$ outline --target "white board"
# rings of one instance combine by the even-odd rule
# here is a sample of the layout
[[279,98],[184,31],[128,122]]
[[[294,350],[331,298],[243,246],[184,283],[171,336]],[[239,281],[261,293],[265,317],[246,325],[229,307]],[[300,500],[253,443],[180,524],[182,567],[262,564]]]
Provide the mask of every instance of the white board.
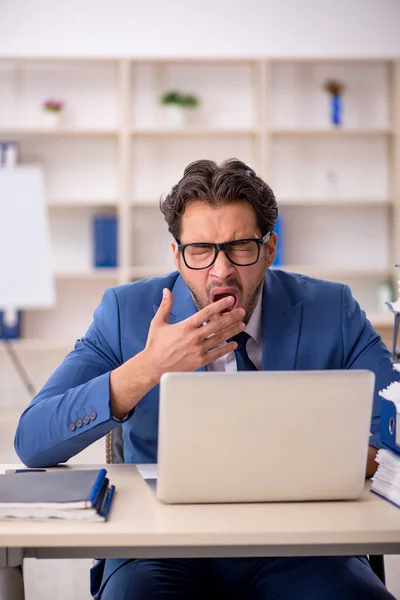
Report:
[[35,166],[21,166],[10,169],[0,169],[0,309],[25,309],[49,307],[55,305],[55,287],[51,253],[49,219],[46,208],[43,169]]

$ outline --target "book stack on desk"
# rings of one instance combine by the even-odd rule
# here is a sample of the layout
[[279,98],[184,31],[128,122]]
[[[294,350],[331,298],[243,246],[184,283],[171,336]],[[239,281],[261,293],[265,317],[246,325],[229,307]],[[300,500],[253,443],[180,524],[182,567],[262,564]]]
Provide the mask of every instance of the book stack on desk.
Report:
[[116,487],[111,485],[104,469],[88,470],[71,470],[62,468],[56,471],[34,470],[21,469],[11,473],[0,475],[0,519],[27,519],[36,520],[59,519],[68,520],[101,521],[107,520]]
[[[382,402],[380,436],[383,447],[378,451],[376,459],[378,463],[378,468],[372,480],[371,490],[389,501],[400,508],[400,382],[393,382],[386,388],[379,393],[382,398]],[[396,363],[394,367],[396,371],[400,371],[400,366]]]

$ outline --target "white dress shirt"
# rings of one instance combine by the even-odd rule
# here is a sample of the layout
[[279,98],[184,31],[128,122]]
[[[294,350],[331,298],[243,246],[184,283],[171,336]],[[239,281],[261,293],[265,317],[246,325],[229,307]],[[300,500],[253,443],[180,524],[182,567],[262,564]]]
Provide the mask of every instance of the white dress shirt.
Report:
[[[261,370],[262,362],[262,298],[263,292],[261,292],[255,309],[246,327],[245,331],[249,334],[250,338],[247,343],[246,348],[249,357],[259,371]],[[208,365],[207,370],[212,372],[219,371],[233,372],[237,371],[236,357],[233,351],[214,361]]]

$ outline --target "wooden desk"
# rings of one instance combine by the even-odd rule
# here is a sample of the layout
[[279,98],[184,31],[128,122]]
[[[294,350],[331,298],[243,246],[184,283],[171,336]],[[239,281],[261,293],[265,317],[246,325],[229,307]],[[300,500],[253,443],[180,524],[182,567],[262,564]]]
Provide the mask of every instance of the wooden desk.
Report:
[[[327,502],[203,505],[165,505],[158,501],[152,491],[144,481],[134,465],[106,465],[111,482],[116,485],[116,492],[108,523],[62,522],[0,522],[0,566],[13,566],[20,563],[23,557],[49,558],[124,557],[193,557],[337,555],[400,553],[400,510],[371,493],[367,482],[360,501]],[[88,469],[94,466],[86,465],[60,468]],[[1,465],[0,471],[15,467],[11,465]]]

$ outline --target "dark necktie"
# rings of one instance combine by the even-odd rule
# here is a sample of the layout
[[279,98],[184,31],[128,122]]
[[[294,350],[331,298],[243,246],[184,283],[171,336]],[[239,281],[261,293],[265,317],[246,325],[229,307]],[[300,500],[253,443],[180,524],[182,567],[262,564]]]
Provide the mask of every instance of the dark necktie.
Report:
[[247,352],[246,347],[247,342],[249,339],[249,334],[243,331],[237,335],[232,338],[232,341],[235,341],[238,345],[234,352],[236,357],[237,367],[237,371],[251,371],[258,370],[254,363],[250,359]]

